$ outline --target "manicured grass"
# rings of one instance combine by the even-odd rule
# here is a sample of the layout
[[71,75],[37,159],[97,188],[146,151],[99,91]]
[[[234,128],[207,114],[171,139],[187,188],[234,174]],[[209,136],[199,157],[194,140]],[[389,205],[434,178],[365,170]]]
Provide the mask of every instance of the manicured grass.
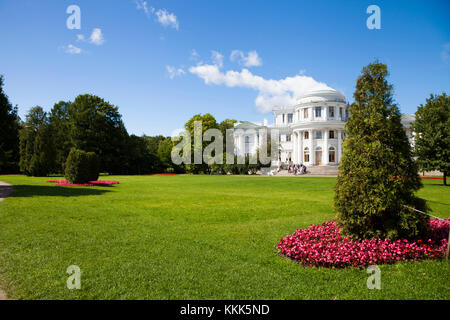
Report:
[[[345,270],[305,268],[277,255],[274,249],[280,238],[298,228],[332,219],[334,215],[332,207],[334,178],[300,178],[213,176],[119,176],[107,180],[119,180],[122,184],[111,187],[75,188],[58,187],[45,182],[46,178],[0,177],[0,180],[16,185],[11,197],[0,204],[0,278],[5,291],[12,297],[22,299],[365,299],[450,299],[450,263],[445,261],[431,261],[381,266],[382,290],[368,290],[366,284],[368,275],[364,269],[349,268]],[[429,200],[434,215],[450,218],[450,187],[441,186],[441,181],[428,180],[419,195]],[[82,270],[82,289],[71,291],[66,288],[66,267],[77,264]]]

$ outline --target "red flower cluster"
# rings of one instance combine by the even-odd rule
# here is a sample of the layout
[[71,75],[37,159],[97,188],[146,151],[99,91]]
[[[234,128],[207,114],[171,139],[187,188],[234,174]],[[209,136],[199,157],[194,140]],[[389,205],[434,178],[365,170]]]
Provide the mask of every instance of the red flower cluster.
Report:
[[429,224],[431,235],[432,233],[432,237],[431,239],[436,242],[440,242],[443,239],[448,239],[450,230],[450,218],[446,218],[448,219],[434,219],[430,220]]
[[[334,221],[326,222],[321,225],[313,225],[305,229],[298,229],[292,234],[281,239],[277,247],[282,255],[299,262],[305,266],[328,267],[344,268],[349,266],[360,267],[379,264],[384,264],[395,263],[399,261],[413,261],[434,258],[439,258],[443,257],[447,247],[447,239],[441,237],[444,233],[442,230],[446,228],[447,236],[450,228],[450,218],[444,222],[437,222],[433,219],[430,223],[430,226],[435,232],[436,239],[431,239],[425,242],[420,240],[416,242],[410,242],[407,240],[374,239],[356,240],[350,237],[345,237],[341,235],[339,229]],[[443,229],[434,229],[438,226]]]
[[76,186],[80,187],[81,186],[85,187],[100,186],[108,186],[116,184],[119,184],[119,181],[90,181],[86,184],[71,184],[66,180],[49,180],[46,182],[51,183],[55,183],[59,186]]

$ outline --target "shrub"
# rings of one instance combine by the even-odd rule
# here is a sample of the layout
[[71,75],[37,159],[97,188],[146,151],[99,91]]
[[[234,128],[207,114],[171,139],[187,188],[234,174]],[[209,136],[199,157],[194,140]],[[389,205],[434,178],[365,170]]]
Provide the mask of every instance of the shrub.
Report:
[[86,152],[82,150],[72,149],[69,154],[66,161],[65,168],[65,176],[70,184],[83,184],[87,183],[91,181],[96,181],[99,176],[99,161],[98,157],[95,153],[91,152]]

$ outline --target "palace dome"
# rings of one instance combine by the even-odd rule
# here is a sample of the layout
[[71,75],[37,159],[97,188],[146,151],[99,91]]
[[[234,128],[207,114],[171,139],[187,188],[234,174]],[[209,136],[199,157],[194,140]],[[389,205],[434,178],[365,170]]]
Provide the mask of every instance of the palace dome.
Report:
[[297,102],[297,104],[301,104],[321,102],[341,102],[345,103],[346,101],[345,96],[337,91],[335,90],[313,90],[315,91],[310,91],[298,97]]

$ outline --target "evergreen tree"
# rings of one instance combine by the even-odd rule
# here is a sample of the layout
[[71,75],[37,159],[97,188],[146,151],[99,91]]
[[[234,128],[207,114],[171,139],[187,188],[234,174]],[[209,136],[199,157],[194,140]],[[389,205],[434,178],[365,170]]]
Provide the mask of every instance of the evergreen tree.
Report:
[[3,77],[0,75],[0,173],[13,173],[18,172],[19,166],[19,122],[20,120],[17,114],[17,107],[12,106],[3,90]]
[[425,210],[425,204],[413,195],[422,185],[412,155],[410,144],[401,123],[401,115],[393,99],[392,87],[386,80],[388,73],[386,64],[376,62],[364,67],[357,81],[354,96],[355,101],[350,107],[350,117],[346,125],[346,137],[343,147],[343,154],[339,167],[338,181],[335,190],[335,208],[337,212],[337,221],[344,233],[357,238],[406,238],[411,239],[423,236],[426,231],[426,216],[404,207],[407,206]]
[[147,137],[139,137],[135,135],[131,135],[128,140],[127,145],[127,161],[126,165],[124,164],[127,168],[127,174],[146,174],[159,171],[161,166],[158,158],[156,155],[157,151],[153,153],[149,151]]
[[425,107],[422,105],[417,109],[415,123],[412,130],[415,132],[415,153],[419,167],[422,171],[440,170],[444,175],[444,185],[447,184],[446,179],[450,172],[450,97],[444,93],[439,96],[432,95],[426,101]]
[[69,111],[71,104],[70,102],[60,101],[54,105],[50,113],[50,129],[53,141],[54,149],[55,163],[54,167],[52,171],[55,173],[64,173],[64,168],[67,157],[72,147],[72,143],[70,135],[70,126]]
[[45,176],[49,174],[54,166],[54,147],[50,129],[48,116],[41,107],[37,106],[37,107],[32,108],[26,116],[26,120],[19,134],[20,140],[20,167],[21,171],[28,175],[35,176]]

